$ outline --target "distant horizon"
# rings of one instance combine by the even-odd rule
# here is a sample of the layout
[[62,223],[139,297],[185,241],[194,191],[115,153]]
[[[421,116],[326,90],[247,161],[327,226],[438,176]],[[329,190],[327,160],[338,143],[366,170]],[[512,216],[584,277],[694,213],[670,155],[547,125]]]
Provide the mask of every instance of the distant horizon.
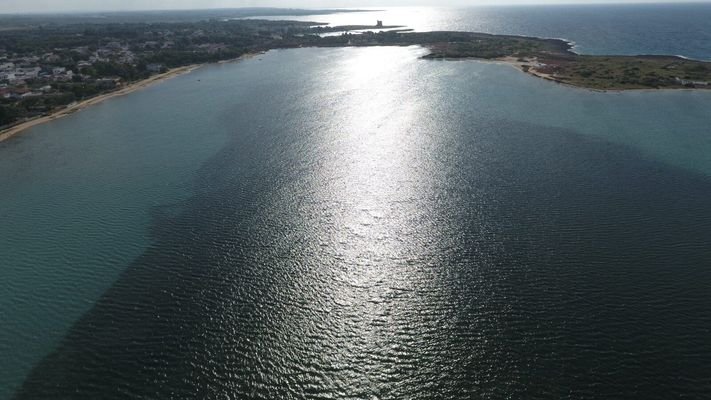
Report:
[[0,15],[37,14],[75,14],[99,12],[109,13],[208,10],[251,9],[257,8],[274,9],[326,10],[333,9],[362,9],[367,10],[398,7],[466,8],[484,6],[557,6],[584,5],[588,6],[601,5],[654,5],[711,4],[711,0],[687,0],[680,2],[665,0],[656,1],[644,0],[512,0],[508,1],[490,0],[469,1],[463,0],[446,0],[437,2],[430,0],[416,0],[407,2],[398,0],[382,1],[363,0],[359,1],[343,0],[327,2],[323,0],[292,0],[278,2],[246,0],[191,0],[171,1],[165,0],[151,2],[147,8],[144,2],[110,0],[99,3],[89,0],[62,1],[60,6],[57,1],[32,1],[10,0]]

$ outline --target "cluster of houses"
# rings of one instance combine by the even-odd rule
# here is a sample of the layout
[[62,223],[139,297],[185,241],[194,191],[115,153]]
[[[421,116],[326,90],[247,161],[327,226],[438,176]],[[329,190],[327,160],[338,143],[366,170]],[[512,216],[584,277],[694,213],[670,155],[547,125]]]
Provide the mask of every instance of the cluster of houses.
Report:
[[[136,65],[137,57],[130,49],[128,45],[113,41],[93,51],[87,46],[76,47],[68,50],[73,56],[72,60],[79,58],[84,59],[77,62],[66,62],[60,54],[64,52],[66,57],[67,49],[60,49],[40,56],[14,57],[4,54],[0,55],[0,98],[14,100],[18,100],[28,97],[41,96],[52,92],[52,83],[70,82],[78,79],[84,81],[90,77],[80,73],[98,62],[113,62]],[[165,68],[160,64],[151,64],[146,67],[151,73],[160,72]],[[75,64],[70,68],[58,65],[70,65]],[[118,78],[109,79],[115,84]],[[31,82],[31,88],[27,85]]]
[[[15,59],[0,55],[0,89],[7,93],[7,87],[21,87],[31,80],[39,80],[43,82],[66,82],[71,81],[77,76],[82,79],[87,78],[80,73],[98,62],[115,62],[121,64],[136,65],[140,57],[133,52],[128,44],[115,41],[111,41],[96,49],[91,49],[87,46],[82,46],[69,49],[54,49],[57,51],[38,56],[22,57]],[[149,40],[133,46],[143,53],[150,53],[164,49],[170,49],[176,44],[171,40]],[[212,53],[216,53],[227,48],[224,44],[207,43],[196,46],[196,50]],[[151,73],[161,72],[165,67],[160,64],[150,64],[146,67]],[[68,50],[73,55],[72,60],[79,58],[83,60],[76,62],[72,61],[67,63],[59,53],[67,53]],[[56,66],[74,64],[71,68]]]
[[[0,89],[8,95],[8,87],[18,88],[24,86],[27,81],[56,82],[68,82],[79,78],[84,79],[88,77],[81,75],[84,70],[99,62],[113,62],[121,64],[136,65],[142,57],[162,50],[174,48],[176,33],[170,30],[147,31],[147,40],[139,42],[128,43],[109,39],[97,48],[86,46],[80,46],[72,48],[56,49],[52,52],[40,55],[13,58],[12,55],[0,53]],[[228,46],[221,43],[203,43],[195,45],[195,51],[206,52],[211,54],[226,50]],[[164,66],[159,64],[149,64],[148,69],[151,73],[164,71]],[[192,39],[203,37],[205,33],[199,29],[189,33],[188,37]]]
[[39,88],[33,90],[26,87],[9,87],[9,86],[0,84],[0,97],[6,99],[21,99],[31,97],[36,97],[44,95],[52,91],[51,85],[46,85]]
[[[187,29],[174,31],[165,29],[144,32],[143,41],[124,41],[113,38],[102,38],[96,46],[88,44],[69,48],[56,48],[44,54],[39,53],[27,56],[9,53],[6,49],[0,47],[0,99],[19,100],[28,97],[59,94],[57,87],[62,87],[61,83],[92,83],[114,87],[121,83],[119,78],[114,76],[97,77],[91,70],[98,63],[111,63],[135,66],[145,59],[162,51],[176,48],[176,42],[186,38],[195,43],[188,49],[182,48],[181,51],[215,54],[228,50],[229,46],[223,43],[210,43],[205,40],[206,33],[201,29]],[[151,73],[164,72],[166,68],[164,64],[148,63],[145,69]],[[287,31],[288,27],[280,27],[275,32]],[[262,31],[257,26],[255,35]],[[276,28],[268,27],[270,32]],[[278,35],[273,38],[282,38]]]
[[11,84],[24,84],[26,80],[42,78],[50,80],[71,80],[73,72],[64,68],[43,68],[37,65],[17,64],[5,61],[5,62],[0,63],[0,81],[6,81]]
[[[38,96],[48,93],[52,91],[51,82],[64,82],[71,81],[74,76],[74,72],[70,69],[63,67],[56,67],[42,66],[38,65],[39,59],[36,57],[26,57],[14,61],[0,60],[0,97],[7,99],[19,99],[27,97]],[[26,87],[27,81],[32,81],[37,82],[42,86],[35,85],[33,89]]]

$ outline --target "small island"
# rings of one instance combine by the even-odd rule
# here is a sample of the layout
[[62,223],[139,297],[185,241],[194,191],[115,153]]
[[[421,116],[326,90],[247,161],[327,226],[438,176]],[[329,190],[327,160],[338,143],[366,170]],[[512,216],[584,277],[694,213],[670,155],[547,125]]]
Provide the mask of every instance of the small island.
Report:
[[181,13],[176,16],[165,16],[155,23],[133,15],[113,15],[106,21],[98,22],[93,16],[50,16],[0,17],[0,121],[0,141],[29,127],[67,114],[116,95],[124,94],[206,63],[223,62],[270,50],[311,47],[421,46],[431,51],[422,58],[430,60],[476,59],[508,63],[531,75],[560,83],[593,90],[688,89],[711,89],[711,63],[672,56],[641,55],[637,56],[598,56],[577,54],[572,49],[572,45],[564,40],[467,32],[413,32],[401,26],[385,25],[381,20],[372,25],[331,26],[315,22],[244,19],[214,15],[190,19],[188,14]]

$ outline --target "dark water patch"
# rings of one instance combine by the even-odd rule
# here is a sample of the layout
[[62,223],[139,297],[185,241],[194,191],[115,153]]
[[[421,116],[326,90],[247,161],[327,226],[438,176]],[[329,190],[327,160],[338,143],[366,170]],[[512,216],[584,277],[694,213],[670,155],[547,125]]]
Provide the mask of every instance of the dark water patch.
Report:
[[[644,158],[631,149],[560,130],[496,121],[485,121],[446,132],[421,133],[431,139],[425,150],[400,149],[420,162],[393,167],[413,174],[378,186],[375,178],[362,180],[337,168],[348,164],[348,158],[331,165],[333,155],[299,150],[319,148],[319,134],[295,141],[297,132],[254,128],[239,135],[201,170],[193,197],[177,211],[156,214],[153,245],[123,273],[118,281],[73,328],[58,349],[34,368],[15,398],[384,398],[638,398],[703,397],[710,389],[711,270],[711,207],[711,179]],[[391,177],[393,165],[375,163],[359,173]]]

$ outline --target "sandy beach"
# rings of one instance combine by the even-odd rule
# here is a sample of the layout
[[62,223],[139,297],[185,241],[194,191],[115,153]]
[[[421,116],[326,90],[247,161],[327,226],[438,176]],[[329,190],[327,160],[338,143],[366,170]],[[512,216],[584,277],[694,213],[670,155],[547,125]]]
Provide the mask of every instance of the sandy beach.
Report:
[[168,71],[128,85],[117,90],[69,105],[48,115],[31,119],[8,128],[0,132],[0,142],[8,139],[32,127],[61,118],[88,107],[112,98],[125,95],[159,82],[190,72],[202,66],[202,64],[197,64],[172,69]]
[[[536,58],[529,58],[521,59],[509,56],[496,59],[494,61],[510,65],[521,71],[533,76],[569,86],[577,87],[579,86],[572,85],[558,79],[552,74],[542,72],[538,70],[541,65]],[[582,88],[585,89],[595,91],[603,91],[598,89],[586,88]]]

